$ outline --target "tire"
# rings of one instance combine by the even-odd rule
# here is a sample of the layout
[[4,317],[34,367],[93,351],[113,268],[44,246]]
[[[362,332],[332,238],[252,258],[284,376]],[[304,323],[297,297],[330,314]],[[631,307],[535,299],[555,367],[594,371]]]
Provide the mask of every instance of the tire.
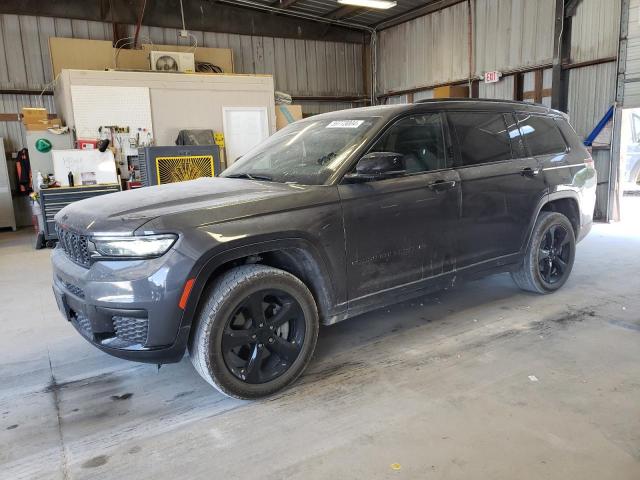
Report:
[[268,396],[282,390],[296,380],[311,360],[318,336],[319,322],[316,304],[310,291],[298,278],[285,271],[262,265],[255,264],[237,267],[223,274],[203,295],[203,306],[198,313],[189,344],[189,356],[195,368],[204,379],[223,394],[240,399],[254,399]]
[[576,244],[573,226],[567,217],[561,213],[544,211],[540,213],[533,230],[530,241],[519,269],[510,274],[517,286],[526,291],[542,294],[552,293],[562,287],[570,275],[574,261]]
[[43,249],[45,246],[44,232],[39,232],[37,235],[35,243],[35,249],[38,250]]

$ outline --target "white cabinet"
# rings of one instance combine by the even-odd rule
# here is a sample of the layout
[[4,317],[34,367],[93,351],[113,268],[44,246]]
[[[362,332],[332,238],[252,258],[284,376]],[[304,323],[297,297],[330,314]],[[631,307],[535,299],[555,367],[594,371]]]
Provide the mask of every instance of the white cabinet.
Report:
[[[96,130],[97,125],[116,125],[127,124],[132,127],[143,118],[147,124],[150,109],[153,135],[158,146],[174,145],[179,131],[183,129],[209,129],[222,132],[224,128],[223,108],[241,108],[260,109],[265,111],[268,134],[275,133],[274,79],[269,75],[234,75],[188,74],[148,72],[62,70],[56,85],[54,93],[58,113],[69,127],[86,134]],[[130,94],[137,88],[144,88],[146,93],[134,102]],[[81,90],[83,98],[73,98],[78,95]]]

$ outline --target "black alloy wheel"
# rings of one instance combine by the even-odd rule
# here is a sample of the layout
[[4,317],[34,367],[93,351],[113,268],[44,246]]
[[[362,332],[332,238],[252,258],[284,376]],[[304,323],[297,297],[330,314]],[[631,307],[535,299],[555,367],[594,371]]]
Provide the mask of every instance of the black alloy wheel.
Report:
[[551,293],[561,288],[570,276],[575,257],[576,231],[568,218],[560,212],[544,211],[539,214],[534,226],[528,246],[518,267],[511,272],[511,276],[517,285],[523,290],[541,294]]
[[195,368],[206,381],[221,392],[229,396],[244,399],[262,398],[280,391],[292,383],[299,377],[311,360],[317,340],[319,328],[319,316],[314,297],[307,287],[300,279],[288,272],[274,267],[258,264],[247,264],[230,269],[214,280],[203,294],[202,304],[192,329],[189,344],[189,356]]
[[563,225],[553,224],[545,233],[540,244],[538,251],[538,266],[540,275],[545,282],[551,285],[560,281],[568,271],[568,267],[571,257],[573,247],[569,233]]
[[297,358],[304,342],[305,328],[304,314],[300,305],[290,294],[275,288],[254,292],[242,300],[226,323],[222,339],[222,352],[225,363],[235,377],[249,384],[265,383],[275,379],[287,371]]

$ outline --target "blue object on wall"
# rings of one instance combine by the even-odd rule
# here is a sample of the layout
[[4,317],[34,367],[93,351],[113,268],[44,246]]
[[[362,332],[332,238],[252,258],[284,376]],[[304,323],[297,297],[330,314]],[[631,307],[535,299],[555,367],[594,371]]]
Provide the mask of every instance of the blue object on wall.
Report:
[[612,105],[590,134],[589,134],[584,141],[584,146],[592,146],[593,142],[611,119],[613,117],[614,107]]

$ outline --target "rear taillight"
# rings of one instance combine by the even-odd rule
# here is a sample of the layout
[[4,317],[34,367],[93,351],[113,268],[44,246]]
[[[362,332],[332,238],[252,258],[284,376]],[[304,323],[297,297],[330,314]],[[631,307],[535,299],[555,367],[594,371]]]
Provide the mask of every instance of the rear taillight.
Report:
[[589,157],[584,160],[584,162],[586,167],[595,168],[595,164],[593,158],[591,157]]

